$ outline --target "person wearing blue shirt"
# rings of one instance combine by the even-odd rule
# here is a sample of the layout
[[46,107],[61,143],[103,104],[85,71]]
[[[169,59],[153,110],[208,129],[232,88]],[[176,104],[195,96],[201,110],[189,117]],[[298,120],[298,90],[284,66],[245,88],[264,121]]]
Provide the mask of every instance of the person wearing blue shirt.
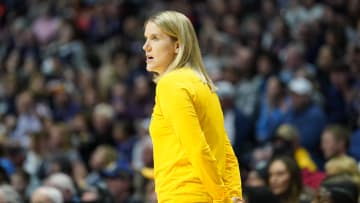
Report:
[[260,113],[259,117],[256,122],[256,138],[258,142],[263,143],[271,140],[274,133],[277,128],[284,120],[285,115],[288,107],[288,103],[286,99],[285,91],[285,87],[278,77],[270,77],[266,85],[266,92],[265,99],[261,101],[260,109]]
[[318,152],[315,150],[319,148],[318,146],[320,141],[321,133],[327,123],[326,115],[321,108],[312,101],[312,85],[307,79],[299,77],[301,78],[295,78],[291,81],[289,85],[289,89],[291,93],[291,100],[292,104],[288,112],[285,117],[285,123],[291,124],[297,128],[300,133],[300,137],[301,145],[307,149],[308,149],[315,161],[319,164],[318,159]]

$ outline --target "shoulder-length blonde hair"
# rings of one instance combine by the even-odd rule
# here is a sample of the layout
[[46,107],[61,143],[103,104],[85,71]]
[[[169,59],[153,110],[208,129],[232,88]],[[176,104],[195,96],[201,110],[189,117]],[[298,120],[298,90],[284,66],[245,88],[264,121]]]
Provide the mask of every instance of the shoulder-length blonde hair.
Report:
[[161,30],[163,32],[179,43],[179,48],[178,53],[174,60],[164,72],[155,78],[155,83],[165,74],[173,70],[178,69],[185,67],[189,67],[195,70],[203,81],[208,84],[212,91],[216,90],[215,86],[208,74],[203,63],[198,41],[195,31],[191,22],[184,14],[174,11],[164,11],[156,14],[150,17],[145,23],[145,25],[149,22],[156,24]]

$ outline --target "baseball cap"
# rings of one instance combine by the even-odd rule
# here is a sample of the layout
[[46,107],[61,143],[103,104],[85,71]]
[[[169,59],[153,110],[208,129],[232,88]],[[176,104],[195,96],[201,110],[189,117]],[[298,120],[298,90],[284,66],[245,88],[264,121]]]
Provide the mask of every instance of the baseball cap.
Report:
[[276,137],[285,139],[286,140],[291,141],[297,138],[299,133],[297,129],[293,126],[289,124],[281,124],[276,131]]
[[310,95],[312,92],[312,85],[310,81],[302,77],[298,77],[300,78],[295,78],[291,80],[289,86],[289,90],[297,94],[302,95]]

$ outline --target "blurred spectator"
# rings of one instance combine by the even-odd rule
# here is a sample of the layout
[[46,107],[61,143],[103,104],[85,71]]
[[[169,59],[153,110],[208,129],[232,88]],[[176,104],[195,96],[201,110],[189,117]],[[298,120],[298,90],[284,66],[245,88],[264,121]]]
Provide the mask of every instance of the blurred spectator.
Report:
[[89,185],[94,185],[100,184],[102,183],[98,183],[102,181],[100,175],[101,172],[107,168],[112,166],[117,162],[118,158],[118,157],[117,153],[115,149],[108,145],[101,145],[96,148],[91,157],[90,162],[90,166],[91,172],[86,179],[86,180]]
[[282,52],[286,49],[287,46],[290,41],[290,33],[288,24],[285,21],[282,17],[278,16],[276,16],[269,24],[268,32],[265,32],[263,36],[263,47],[268,50],[272,52],[278,56],[280,56]]
[[279,157],[275,158],[269,163],[269,167],[268,172],[269,173],[268,182],[270,188],[274,195],[278,197],[281,203],[290,203],[309,202],[309,198],[307,194],[305,194],[301,178],[301,173],[295,161],[292,158],[284,156],[286,157]]
[[359,194],[357,187],[352,181],[351,178],[347,178],[346,176],[334,176],[325,180],[315,194],[312,202],[315,203],[341,203],[345,202],[350,203],[357,203]]
[[234,57],[235,61],[234,64],[239,74],[239,79],[236,85],[235,102],[236,107],[249,119],[254,119],[256,112],[255,111],[259,101],[259,97],[258,92],[260,85],[260,80],[255,77],[255,70],[256,55],[255,50],[249,47],[244,46],[240,46],[234,49],[235,53]]
[[[350,118],[349,118],[351,126],[353,127],[360,126],[360,123],[358,123],[358,118],[360,115],[360,42],[359,44],[355,46],[353,45],[349,45],[347,50],[346,59],[348,66],[349,64],[350,70],[350,74],[354,81],[352,87],[351,101],[349,109],[350,113]],[[358,26],[359,38],[360,40],[360,20],[357,21],[359,21]]]
[[39,179],[38,174],[42,164],[43,164],[45,158],[48,151],[48,147],[47,142],[49,138],[49,137],[48,133],[44,131],[39,131],[41,132],[36,132],[31,134],[30,143],[29,149],[24,162],[23,165],[24,170],[30,175],[30,183],[32,187],[35,185],[37,186]]
[[113,133],[112,131],[112,136],[115,142],[117,151],[120,156],[121,156],[129,165],[131,160],[132,156],[133,149],[137,139],[135,136],[133,130],[134,132],[133,126],[129,123],[125,123],[119,122],[114,124]]
[[277,56],[274,53],[266,51],[263,51],[259,53],[256,64],[257,72],[257,77],[260,78],[261,82],[260,87],[260,95],[263,96],[267,90],[267,86],[268,80],[273,77],[272,76],[276,75],[279,69],[279,60]]
[[45,181],[44,186],[53,187],[57,189],[57,190],[61,192],[62,198],[64,202],[65,203],[70,203],[76,200],[77,198],[77,194],[76,189],[72,180],[70,176],[66,174],[62,173],[57,173],[50,175]]
[[339,125],[331,125],[326,127],[323,131],[321,139],[321,148],[324,156],[326,160],[328,160],[334,157],[342,156],[346,154],[348,150],[350,141],[350,135],[347,129]]
[[247,143],[252,132],[251,123],[247,117],[236,107],[234,103],[235,93],[235,88],[230,82],[224,81],[219,81],[217,84],[218,89],[217,91],[222,107],[224,114],[224,119],[226,132],[229,138],[230,142],[233,146],[236,154],[238,154],[243,150]]
[[40,44],[45,45],[51,41],[53,37],[55,37],[57,29],[59,28],[59,20],[56,16],[52,16],[51,12],[52,14],[51,8],[49,2],[48,4],[42,3],[38,8],[38,15],[37,19],[33,22],[32,30],[36,38],[40,43]]
[[[112,51],[109,61],[101,67],[100,66],[98,78],[99,76],[99,84],[101,95],[104,98],[109,98],[110,95],[108,95],[110,92],[111,87],[115,85],[117,83],[124,82],[127,80],[129,72],[129,52],[125,49],[117,48]],[[122,98],[120,99],[124,99],[126,98]]]
[[71,142],[73,147],[78,150],[79,155],[84,163],[89,163],[89,158],[93,150],[95,143],[95,139],[93,135],[90,131],[90,128],[88,119],[86,113],[80,113],[76,115],[75,115],[67,126],[69,127],[69,133],[71,133]]
[[157,198],[156,194],[155,189],[154,181],[149,181],[146,186],[145,191],[146,191],[145,194],[145,201],[143,202],[148,203],[155,203],[157,202]]
[[266,95],[263,96],[267,97],[261,102],[260,108],[260,112],[259,117],[256,123],[256,137],[258,142],[263,143],[271,140],[272,136],[274,135],[275,131],[280,124],[284,122],[285,116],[288,110],[289,106],[288,102],[286,101],[285,86],[277,77],[270,77],[266,84]]
[[83,192],[81,196],[80,201],[83,203],[92,203],[96,202],[109,203],[113,203],[113,200],[111,194],[106,190],[102,188],[92,188]]
[[128,119],[129,115],[129,113],[127,107],[129,100],[128,102],[127,96],[129,93],[128,87],[127,85],[123,83],[117,82],[111,87],[111,91],[109,96],[111,101],[111,103],[114,109],[116,118],[120,120],[124,120]]
[[301,146],[303,146],[309,151],[313,158],[316,157],[318,147],[320,143],[320,137],[321,133],[327,122],[326,117],[324,113],[321,108],[312,102],[311,94],[313,90],[311,83],[307,79],[301,78],[296,78],[289,83],[289,89],[291,92],[291,99],[292,105],[289,110],[285,118],[285,123],[291,124],[299,130],[299,134],[300,142]]
[[76,69],[87,69],[91,67],[87,59],[87,54],[85,49],[81,41],[77,39],[78,37],[76,28],[71,21],[63,20],[58,25],[58,29],[56,35],[55,43],[51,44],[48,51],[51,53],[57,54],[61,60],[63,64],[71,68]]
[[253,170],[249,171],[245,184],[246,186],[251,187],[261,187],[266,186],[267,179],[266,181],[267,175],[266,168],[265,166],[261,168],[259,166]]
[[305,22],[313,22],[319,20],[323,17],[324,9],[322,5],[315,2],[317,1],[314,0],[301,0],[297,1],[292,1],[295,2],[292,8],[288,9],[286,13],[285,14],[285,18],[288,22],[291,27],[296,28],[300,23]]
[[129,169],[123,167],[119,165],[115,165],[106,169],[102,172],[102,176],[104,179],[106,184],[114,199],[114,202],[119,203],[133,203],[134,201],[132,198],[133,189],[132,182],[132,175]]
[[70,93],[68,89],[67,91],[65,84],[58,84],[58,86],[53,90],[52,101],[52,106],[51,106],[53,114],[52,116],[54,120],[54,121],[63,122],[69,121],[72,117],[78,113],[80,109],[79,104],[75,101],[73,99],[70,95]]
[[58,156],[63,156],[70,161],[72,161],[79,160],[79,156],[77,151],[73,148],[72,147],[72,138],[67,126],[65,124],[61,123],[55,123],[50,127],[49,131],[48,150],[51,154],[51,155],[55,157]]
[[3,203],[21,203],[23,202],[20,197],[18,193],[9,185],[3,184],[1,185],[0,186],[0,202]]
[[137,122],[137,133],[138,139],[133,149],[131,162],[132,166],[135,170],[139,171],[145,167],[153,167],[153,155],[152,150],[153,150],[151,138],[149,135],[148,128],[149,128],[150,120],[148,119],[144,119]]
[[115,145],[112,135],[111,137],[111,134],[113,126],[112,120],[114,117],[114,110],[112,106],[108,104],[104,103],[100,103],[94,108],[92,116],[92,127],[93,125],[92,133],[94,134],[95,140],[96,145],[103,144]]
[[28,147],[29,145],[30,138],[29,137],[29,133],[41,130],[42,126],[41,122],[36,112],[34,100],[33,96],[30,92],[26,91],[19,94],[20,95],[16,98],[17,118],[16,127],[12,135],[12,139],[13,139],[20,142],[22,146]]
[[357,163],[354,159],[346,155],[341,155],[343,156],[338,156],[333,158],[326,162],[325,167],[326,173],[329,177],[330,176],[345,174],[349,175],[354,182],[357,186],[360,192],[360,174]]
[[284,124],[279,126],[279,127],[276,131],[276,135],[274,143],[274,155],[276,156],[278,155],[282,155],[286,154],[293,157],[297,163],[300,169],[306,169],[312,172],[316,171],[318,169],[317,168],[310,155],[308,151],[300,145],[299,136],[298,130],[294,127],[290,125],[286,124]]
[[153,101],[151,86],[145,75],[139,75],[134,78],[134,82],[132,87],[133,88],[129,90],[132,92],[130,96],[129,94],[129,99],[128,108],[127,108],[130,118],[136,119],[137,118],[145,118],[150,116],[151,114],[154,101]]
[[313,72],[314,72],[314,66],[306,61],[305,58],[305,52],[304,47],[300,44],[290,44],[287,48],[287,49],[283,51],[284,56],[283,57],[284,62],[283,67],[280,72],[279,75],[281,80],[287,84],[289,84],[291,81],[295,76],[296,71],[301,68],[303,68],[308,71]]
[[31,203],[39,203],[37,202],[46,203],[62,203],[64,202],[63,199],[61,192],[57,189],[53,187],[46,186],[42,186],[35,190],[33,194],[31,199]]
[[297,164],[301,170],[302,181],[304,186],[314,189],[318,188],[321,182],[325,178],[325,174],[323,172],[319,171],[315,163],[312,159],[309,152],[305,148],[300,145],[299,134],[298,130],[294,127],[288,124],[282,124],[277,130],[273,145],[274,149],[273,151],[274,155],[282,155],[287,154],[292,157],[293,157]]
[[21,198],[24,202],[28,202],[30,198],[30,193],[31,191],[29,190],[30,182],[30,176],[23,170],[17,170],[10,178],[11,186],[15,189]]
[[330,83],[325,90],[324,94],[327,102],[325,108],[326,112],[328,115],[328,119],[330,123],[338,123],[348,125],[349,123],[348,119],[350,115],[350,103],[353,103],[352,99],[351,94],[353,86],[349,70],[349,68],[346,64],[340,63],[342,64],[336,64],[331,67],[329,73]]

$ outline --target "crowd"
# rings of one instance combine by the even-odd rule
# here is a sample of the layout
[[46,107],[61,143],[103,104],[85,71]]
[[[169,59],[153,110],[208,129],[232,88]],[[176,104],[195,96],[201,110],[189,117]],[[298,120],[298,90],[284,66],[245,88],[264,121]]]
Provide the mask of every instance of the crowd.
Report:
[[217,92],[224,111],[225,127],[240,164],[244,193],[248,203],[267,202],[295,203],[300,202],[359,203],[360,179],[359,164],[360,154],[360,0],[181,0],[0,0],[0,202],[14,203],[29,202],[68,203],[72,202],[131,203],[141,202],[150,203],[156,202],[152,170],[152,144],[148,133],[155,93],[151,75],[145,71],[145,58],[142,48],[144,41],[144,19],[155,12],[167,9],[180,11],[190,18],[197,32],[205,65],[218,88]]

